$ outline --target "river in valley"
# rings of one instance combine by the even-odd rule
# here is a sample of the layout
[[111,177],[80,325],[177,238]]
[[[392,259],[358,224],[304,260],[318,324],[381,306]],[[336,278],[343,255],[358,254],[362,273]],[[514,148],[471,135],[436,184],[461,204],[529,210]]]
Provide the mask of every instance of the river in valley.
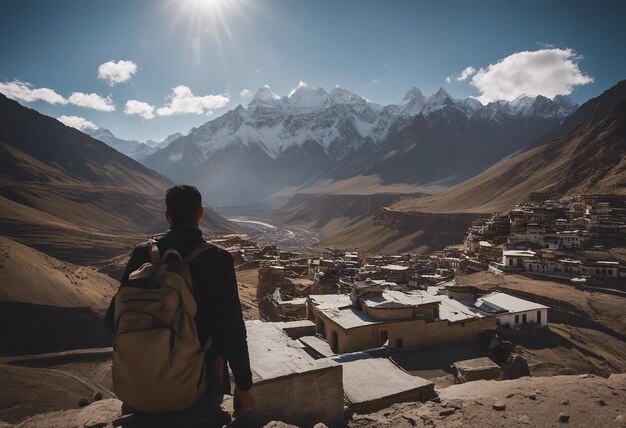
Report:
[[242,230],[253,240],[266,245],[275,245],[280,249],[298,252],[311,253],[319,241],[319,235],[309,231],[295,227],[271,224],[268,219],[249,216],[234,216],[227,219],[238,224]]

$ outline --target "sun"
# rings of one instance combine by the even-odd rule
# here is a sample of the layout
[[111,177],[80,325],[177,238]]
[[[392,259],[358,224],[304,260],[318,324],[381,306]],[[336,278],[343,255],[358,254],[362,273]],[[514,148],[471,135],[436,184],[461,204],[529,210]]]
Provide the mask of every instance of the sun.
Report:
[[233,49],[233,34],[231,28],[236,28],[238,20],[247,20],[248,6],[254,0],[169,0],[167,3],[169,11],[177,24],[185,27],[189,30],[190,43],[193,47],[195,62],[200,63],[199,57],[203,44],[213,44],[222,56],[225,49]]
[[182,0],[186,3],[194,10],[198,12],[208,12],[213,11],[216,9],[220,9],[225,6],[230,2],[227,0]]

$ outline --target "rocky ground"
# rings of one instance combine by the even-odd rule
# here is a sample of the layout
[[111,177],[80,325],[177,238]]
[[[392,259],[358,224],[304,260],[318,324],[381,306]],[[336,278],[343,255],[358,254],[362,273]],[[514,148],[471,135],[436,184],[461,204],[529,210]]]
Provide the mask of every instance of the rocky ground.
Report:
[[459,427],[471,425],[478,427],[518,427],[523,426],[546,427],[569,425],[585,427],[599,427],[626,426],[626,375],[611,375],[608,379],[589,375],[560,376],[550,377],[527,377],[514,380],[500,381],[480,381],[451,386],[439,391],[440,402],[430,402],[423,404],[407,403],[397,404],[375,413],[366,415],[357,415],[347,424],[351,427],[413,427],[417,426],[446,427]]
[[[439,390],[439,399],[425,403],[401,403],[371,414],[354,415],[340,427],[462,427],[470,425],[480,427],[496,427],[500,428],[525,426],[540,427],[554,427],[566,425],[592,427],[626,426],[626,375],[611,375],[608,379],[589,375],[558,376],[552,377],[529,377],[504,381],[480,381],[452,386]],[[131,427],[137,425],[121,416],[121,403],[114,399],[104,399],[82,408],[42,414],[30,418],[15,426],[20,427],[74,427],[78,426],[103,427]],[[284,428],[293,426],[274,420],[265,427]],[[226,402],[225,407],[229,407],[230,403]]]

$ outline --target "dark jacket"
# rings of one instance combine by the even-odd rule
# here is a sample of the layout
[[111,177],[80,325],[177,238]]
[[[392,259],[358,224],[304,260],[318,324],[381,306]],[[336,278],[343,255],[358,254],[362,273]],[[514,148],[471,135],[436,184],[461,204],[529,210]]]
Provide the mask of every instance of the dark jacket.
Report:
[[[246,331],[239,298],[233,258],[226,250],[212,245],[210,249],[205,251],[191,261],[189,266],[198,310],[195,318],[200,342],[205,344],[210,332],[212,336],[212,345],[207,355],[207,363],[211,364],[220,356],[224,358],[230,366],[239,389],[246,390],[252,386],[252,380],[246,336]],[[184,258],[203,242],[202,232],[196,227],[191,225],[173,225],[166,233],[155,237],[161,255],[169,248],[176,248]],[[145,263],[150,261],[148,241],[134,247],[120,285],[125,286],[131,273]],[[114,298],[105,316],[105,321],[111,330],[115,332],[114,319]]]

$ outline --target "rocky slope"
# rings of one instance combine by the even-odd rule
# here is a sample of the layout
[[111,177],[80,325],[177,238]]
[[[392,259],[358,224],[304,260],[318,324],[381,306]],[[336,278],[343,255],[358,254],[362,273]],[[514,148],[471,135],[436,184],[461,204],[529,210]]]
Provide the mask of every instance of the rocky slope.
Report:
[[424,253],[443,249],[446,246],[461,243],[469,225],[479,216],[475,214],[447,214],[412,212],[406,212],[390,209],[385,207],[376,211],[373,215],[332,234],[319,241],[319,247],[331,246],[348,249],[354,249],[365,254],[394,254],[404,252],[413,252]]
[[333,235],[373,215],[382,208],[410,196],[406,194],[386,193],[367,195],[331,194],[295,194],[284,206],[272,213],[271,220],[276,223],[286,224],[319,233],[324,237]]
[[8,334],[3,334],[0,340],[0,354],[28,354],[78,348],[104,346],[110,345],[112,337],[99,317],[106,309],[118,286],[118,282],[92,268],[83,267],[60,261],[4,237],[0,236],[0,323]]

